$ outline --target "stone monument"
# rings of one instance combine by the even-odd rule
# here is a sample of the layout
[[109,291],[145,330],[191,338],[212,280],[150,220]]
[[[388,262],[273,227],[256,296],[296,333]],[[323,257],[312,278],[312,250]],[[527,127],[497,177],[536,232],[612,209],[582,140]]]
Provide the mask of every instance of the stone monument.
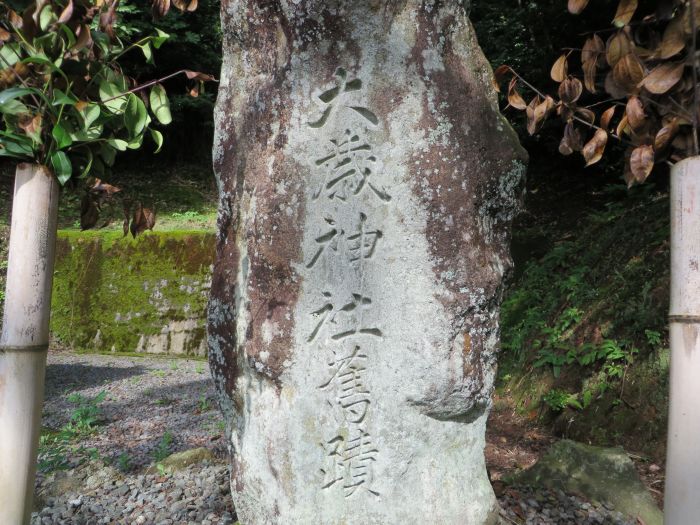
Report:
[[215,164],[220,194],[217,253],[209,309],[210,362],[227,425],[231,457],[233,498],[241,524],[398,524],[425,521],[447,525],[495,523],[497,503],[486,474],[483,450],[499,338],[498,313],[504,273],[510,268],[509,230],[522,193],[525,157],[512,130],[499,113],[490,68],[478,46],[462,2],[447,0],[223,0],[224,59],[216,115]]

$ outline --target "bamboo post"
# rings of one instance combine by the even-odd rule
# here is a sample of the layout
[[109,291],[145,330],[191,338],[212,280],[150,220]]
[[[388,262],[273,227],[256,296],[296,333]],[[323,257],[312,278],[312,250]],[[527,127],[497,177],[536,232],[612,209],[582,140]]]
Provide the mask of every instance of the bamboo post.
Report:
[[4,525],[23,525],[29,523],[32,507],[44,388],[44,378],[49,337],[49,321],[57,223],[58,183],[47,167],[30,164],[20,164],[16,171],[10,238],[3,325],[0,340],[0,523]]
[[665,525],[696,525],[700,517],[700,499],[698,492],[700,485],[700,157],[696,156],[684,160],[674,165],[671,176],[671,292],[669,324],[671,353],[670,378],[670,397],[665,495]]

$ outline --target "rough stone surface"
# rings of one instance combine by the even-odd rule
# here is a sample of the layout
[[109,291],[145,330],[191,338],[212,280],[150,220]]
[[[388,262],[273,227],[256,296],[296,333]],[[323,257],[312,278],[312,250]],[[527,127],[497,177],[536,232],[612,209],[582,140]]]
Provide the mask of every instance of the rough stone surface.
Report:
[[51,329],[52,335],[66,345],[76,349],[101,352],[133,352],[140,353],[205,356],[207,350],[205,330],[206,306],[211,280],[211,267],[214,256],[214,235],[206,232],[149,232],[135,239],[123,238],[121,232],[59,232],[57,244],[56,270],[53,289]]
[[149,473],[155,473],[160,470],[169,473],[175,472],[183,469],[189,466],[206,460],[213,461],[214,457],[213,453],[208,448],[202,447],[188,450],[172,454],[160,462],[155,466],[149,470]]
[[510,222],[518,207],[525,158],[512,131],[498,113],[490,69],[479,48],[461,2],[353,0],[230,0],[222,2],[224,60],[216,112],[217,134],[214,155],[220,193],[219,230],[209,312],[210,362],[230,435],[233,498],[243,524],[284,523],[403,523],[424,516],[442,524],[484,524],[497,519],[496,501],[484,469],[484,431],[495,369],[502,277],[511,265],[508,250]]
[[622,449],[594,447],[568,440],[563,440],[554,444],[548,451],[534,466],[514,476],[513,480],[520,484],[545,487],[583,495],[583,497],[593,500],[608,502],[625,515],[641,518],[646,525],[662,525],[664,516],[640,480],[634,465],[629,457]]

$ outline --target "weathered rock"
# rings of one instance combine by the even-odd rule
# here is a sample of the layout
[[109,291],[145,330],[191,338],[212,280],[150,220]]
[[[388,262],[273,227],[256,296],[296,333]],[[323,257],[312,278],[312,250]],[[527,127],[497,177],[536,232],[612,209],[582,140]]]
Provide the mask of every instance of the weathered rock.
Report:
[[[165,472],[171,473],[185,468],[197,463],[200,463],[206,460],[211,461],[215,458],[210,449],[203,447],[198,447],[169,455],[159,463],[161,469]],[[149,467],[148,473],[155,473],[160,470],[155,467]]]
[[244,524],[281,523],[403,523],[424,517],[441,524],[483,524],[497,519],[495,499],[486,475],[483,456],[484,430],[495,369],[501,280],[510,263],[508,248],[510,222],[519,204],[524,156],[511,129],[498,113],[490,69],[479,48],[461,2],[354,0],[229,0],[222,3],[224,62],[216,113],[217,135],[214,153],[220,193],[219,235],[209,311],[210,362],[228,424],[232,456],[232,491],[238,515]]
[[663,516],[653,499],[640,480],[634,465],[628,455],[620,448],[604,448],[591,446],[568,440],[563,440],[554,444],[536,464],[513,477],[512,481],[516,483],[562,490],[566,492],[580,494],[589,499],[611,503],[616,510],[634,518],[640,517],[646,525],[663,525]]

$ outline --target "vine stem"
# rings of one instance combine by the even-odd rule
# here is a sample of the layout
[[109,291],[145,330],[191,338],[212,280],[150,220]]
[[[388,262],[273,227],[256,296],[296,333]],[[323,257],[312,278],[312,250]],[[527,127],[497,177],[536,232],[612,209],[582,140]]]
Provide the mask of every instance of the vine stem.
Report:
[[[161,78],[149,81],[125,92],[102,101],[101,100],[102,104],[106,103],[132,93],[135,93],[174,77],[181,74],[186,74],[187,70],[183,69],[165,76]],[[211,81],[217,82],[216,78]]]

